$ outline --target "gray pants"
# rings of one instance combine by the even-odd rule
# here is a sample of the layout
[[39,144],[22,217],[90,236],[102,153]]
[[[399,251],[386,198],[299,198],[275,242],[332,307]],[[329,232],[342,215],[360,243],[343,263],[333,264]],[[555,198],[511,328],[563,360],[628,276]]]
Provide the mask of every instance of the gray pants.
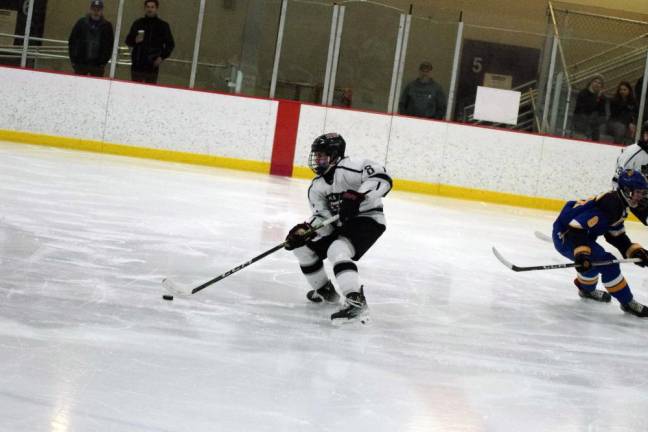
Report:
[[600,132],[601,126],[604,120],[602,116],[600,116],[598,112],[587,114],[574,114],[573,121],[573,127],[576,134],[579,134],[586,138],[596,141],[600,140]]
[[628,128],[626,124],[622,122],[613,120],[608,122],[607,129],[607,133],[612,136],[615,144],[631,144],[632,140],[628,135]]

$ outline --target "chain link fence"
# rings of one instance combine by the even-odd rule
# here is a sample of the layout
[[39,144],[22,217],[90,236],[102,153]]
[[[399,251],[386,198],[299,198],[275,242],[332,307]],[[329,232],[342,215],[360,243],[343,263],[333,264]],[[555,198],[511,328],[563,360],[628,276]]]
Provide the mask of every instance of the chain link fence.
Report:
[[606,94],[612,95],[619,81],[629,81],[633,83],[642,75],[648,41],[648,22],[617,17],[607,16],[567,8],[554,2],[553,10],[571,84],[576,88],[585,86],[593,74],[603,74],[606,84]]
[[[610,100],[615,96],[620,83],[627,82],[635,93],[637,81],[643,76],[648,48],[648,22],[637,19],[602,15],[555,2],[549,2],[549,8],[552,31],[548,32],[549,46],[554,37],[558,37],[557,50],[553,67],[549,73],[546,87],[549,91],[546,95],[543,116],[546,120],[543,130],[548,133],[609,142],[613,142],[606,124],[610,118]],[[587,87],[595,76],[603,80],[602,94],[604,97],[606,113],[600,115],[600,129],[592,136],[579,134],[574,127],[573,114],[578,93]],[[630,128],[624,142],[628,143],[632,141]]]

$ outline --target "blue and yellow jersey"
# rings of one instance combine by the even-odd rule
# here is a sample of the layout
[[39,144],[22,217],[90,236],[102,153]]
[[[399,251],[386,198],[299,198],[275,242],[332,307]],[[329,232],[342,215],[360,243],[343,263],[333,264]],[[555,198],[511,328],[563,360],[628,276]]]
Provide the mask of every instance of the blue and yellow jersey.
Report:
[[593,240],[602,235],[609,234],[615,237],[619,236],[625,233],[624,222],[628,215],[627,208],[625,203],[617,191],[609,191],[609,192],[583,200],[567,202],[563,208],[554,224],[554,228],[564,236],[570,229],[584,233],[589,240]]

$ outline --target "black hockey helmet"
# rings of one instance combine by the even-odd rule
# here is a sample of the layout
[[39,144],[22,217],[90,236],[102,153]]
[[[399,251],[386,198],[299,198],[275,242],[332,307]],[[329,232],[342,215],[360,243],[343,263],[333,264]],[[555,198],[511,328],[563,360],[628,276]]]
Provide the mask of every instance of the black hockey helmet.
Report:
[[[317,175],[322,175],[329,171],[330,168],[339,162],[345,155],[346,143],[342,136],[337,133],[328,133],[319,136],[314,140],[311,146],[311,151],[309,157],[309,166]],[[322,158],[322,155],[327,156]]]

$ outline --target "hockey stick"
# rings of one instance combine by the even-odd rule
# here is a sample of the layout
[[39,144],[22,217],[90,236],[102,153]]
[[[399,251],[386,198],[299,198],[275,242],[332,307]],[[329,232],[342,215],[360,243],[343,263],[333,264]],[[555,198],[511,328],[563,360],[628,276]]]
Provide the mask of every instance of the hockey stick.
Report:
[[538,239],[547,242],[552,243],[553,241],[551,237],[539,231],[535,231],[534,234]]
[[[577,267],[577,264],[572,262],[568,263],[548,265],[531,266],[525,267],[518,266],[505,259],[494,246],[492,250],[495,256],[500,262],[513,271],[518,272],[540,270],[562,269],[567,268]],[[595,267],[603,266],[611,264],[632,263],[636,263],[642,260],[638,258],[632,258],[628,259],[619,259],[604,261],[592,262],[592,266]]]
[[[244,263],[231,269],[224,273],[194,288],[176,285],[174,282],[167,278],[162,281],[164,292],[163,298],[166,300],[173,300],[173,296],[188,296],[194,294],[215,283],[237,272],[279,250],[285,247],[287,243],[285,240],[283,243],[279,244],[268,250],[256,256]],[[307,236],[330,224],[336,222],[339,218],[338,214],[323,221],[321,224],[314,226],[303,235]]]

